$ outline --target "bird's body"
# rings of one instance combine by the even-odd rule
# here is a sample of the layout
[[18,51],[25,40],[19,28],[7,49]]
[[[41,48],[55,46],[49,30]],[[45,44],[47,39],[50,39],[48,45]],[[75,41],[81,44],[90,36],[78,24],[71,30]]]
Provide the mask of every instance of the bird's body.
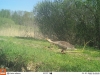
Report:
[[75,49],[73,45],[68,42],[64,41],[53,41],[49,39],[46,39],[51,43],[52,43],[56,45],[63,50],[60,52],[64,52],[64,50],[69,49],[70,49],[74,50]]

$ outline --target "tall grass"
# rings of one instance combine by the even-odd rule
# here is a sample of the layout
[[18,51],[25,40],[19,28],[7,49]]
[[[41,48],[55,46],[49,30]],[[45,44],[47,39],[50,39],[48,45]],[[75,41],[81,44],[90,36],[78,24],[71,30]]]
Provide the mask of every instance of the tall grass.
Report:
[[16,25],[4,25],[0,27],[0,36],[18,36],[23,37],[27,36],[34,37],[34,28],[26,26]]

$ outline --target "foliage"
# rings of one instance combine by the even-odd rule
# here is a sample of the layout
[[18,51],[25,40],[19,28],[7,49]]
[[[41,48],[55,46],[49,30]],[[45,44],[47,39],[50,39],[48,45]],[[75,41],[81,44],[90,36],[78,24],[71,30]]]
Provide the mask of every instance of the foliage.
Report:
[[[100,21],[99,17],[100,11],[100,5],[99,7],[100,3],[99,4],[98,0],[83,0],[85,1],[81,0],[58,0],[50,1],[50,0],[48,1],[46,0],[42,2],[37,4],[37,5],[34,10],[35,18],[36,21],[39,27],[43,34],[49,37],[50,38],[55,39],[56,36],[56,39],[68,41],[75,44],[78,43],[76,44],[84,45],[84,41],[85,43],[87,42],[91,40],[91,41],[88,45],[92,46],[93,47],[97,46],[100,50],[99,46],[100,48],[100,35],[99,37],[100,31],[100,24],[99,20]],[[92,2],[93,1],[95,2]]]
[[30,24],[33,25],[33,13],[32,12],[22,11],[12,11],[4,9],[3,9],[1,10],[0,11],[0,17],[3,18],[7,18],[12,20],[16,23],[14,24],[21,25],[26,25],[27,22],[29,26]]
[[0,17],[0,26],[4,26],[5,27],[7,25],[15,25],[14,21],[10,19],[6,18],[4,18]]
[[0,12],[0,17],[6,18],[10,18],[11,16],[10,10],[6,10],[2,9]]

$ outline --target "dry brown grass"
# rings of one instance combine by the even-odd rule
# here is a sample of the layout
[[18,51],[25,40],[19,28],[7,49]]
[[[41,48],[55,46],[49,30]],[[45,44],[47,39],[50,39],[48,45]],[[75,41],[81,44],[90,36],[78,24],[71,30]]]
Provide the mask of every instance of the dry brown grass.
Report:
[[0,36],[13,36],[26,37],[32,37],[39,38],[43,37],[41,33],[39,32],[34,30],[34,27],[23,26],[17,25],[11,25],[13,26],[8,26],[0,27]]

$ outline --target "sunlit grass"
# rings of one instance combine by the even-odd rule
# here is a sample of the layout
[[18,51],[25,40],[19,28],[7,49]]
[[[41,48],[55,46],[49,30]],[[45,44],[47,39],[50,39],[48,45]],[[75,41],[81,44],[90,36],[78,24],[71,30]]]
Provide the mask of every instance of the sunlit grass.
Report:
[[14,25],[16,24],[11,25],[7,24],[9,25],[4,25],[0,26],[0,36],[18,36],[22,37],[27,36],[34,37],[34,27],[25,26],[19,25]]
[[[100,70],[100,51],[92,48],[84,48],[86,49],[82,51],[82,48],[77,49],[76,52],[71,51],[69,52],[65,51],[67,52],[65,54],[61,54],[60,52],[61,51],[57,49],[59,48],[55,46],[54,45],[52,49],[47,47],[50,46],[50,43],[44,40],[40,40],[32,38],[16,37],[0,37],[0,65],[4,65],[14,71],[18,71],[22,71],[21,69],[19,70],[19,66],[20,68],[24,67],[24,69],[26,65],[26,68],[29,67],[29,66],[30,65],[30,70],[29,71],[36,71],[42,72],[47,71],[52,72],[50,71],[63,72],[85,72],[92,71],[99,72]],[[30,64],[28,65],[31,61],[34,64]],[[28,71],[28,70],[27,69],[24,71]],[[1,58],[3,57],[4,59]]]

